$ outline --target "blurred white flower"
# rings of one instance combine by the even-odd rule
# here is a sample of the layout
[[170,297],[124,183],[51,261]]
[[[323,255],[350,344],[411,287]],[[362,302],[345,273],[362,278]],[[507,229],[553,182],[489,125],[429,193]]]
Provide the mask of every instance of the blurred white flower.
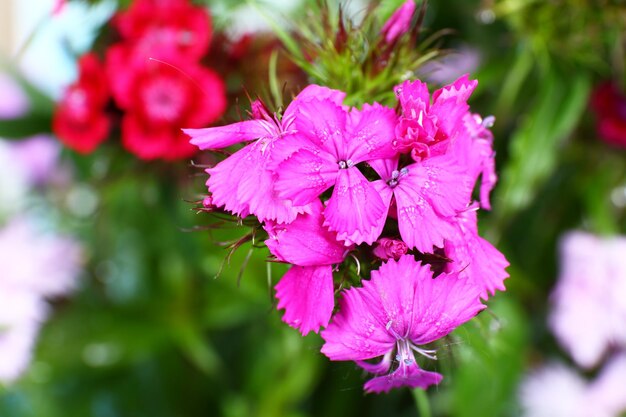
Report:
[[29,182],[27,173],[20,161],[16,159],[13,150],[13,146],[8,142],[0,140],[0,222],[3,217],[19,212],[24,206],[29,189]]
[[522,382],[519,395],[524,417],[598,417],[593,412],[592,405],[587,402],[587,389],[586,382],[572,370],[561,364],[552,364],[531,374]]
[[0,288],[0,382],[14,382],[24,371],[30,362],[32,352],[39,329],[46,316],[47,311],[46,302],[35,294],[20,290],[16,291],[5,288]]
[[572,232],[565,236],[561,243],[561,270],[557,285],[552,295],[553,310],[548,323],[561,344],[581,367],[591,368],[597,365],[609,347],[626,347],[626,238],[603,238],[580,232]]
[[57,297],[68,293],[76,286],[76,278],[80,271],[81,259],[81,247],[72,239],[48,233],[43,233],[38,229],[33,221],[22,217],[18,217],[11,220],[4,228],[0,229],[0,288],[4,290],[11,289],[27,291],[42,297]]
[[595,381],[589,383],[573,370],[561,364],[551,364],[530,374],[525,378],[520,387],[519,396],[523,411],[523,417],[619,417],[626,409],[626,355],[620,355],[607,363]]

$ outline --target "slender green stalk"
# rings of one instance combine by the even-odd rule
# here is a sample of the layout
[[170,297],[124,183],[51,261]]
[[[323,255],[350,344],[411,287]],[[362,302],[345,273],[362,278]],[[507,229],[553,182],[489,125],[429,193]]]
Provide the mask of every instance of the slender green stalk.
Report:
[[427,394],[424,390],[419,388],[415,388],[412,392],[416,405],[419,415],[419,417],[432,417],[432,415],[429,400]]

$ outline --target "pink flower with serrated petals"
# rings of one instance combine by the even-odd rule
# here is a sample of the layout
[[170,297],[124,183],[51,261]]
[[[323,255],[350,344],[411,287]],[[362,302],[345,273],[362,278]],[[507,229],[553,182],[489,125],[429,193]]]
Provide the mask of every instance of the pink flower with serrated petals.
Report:
[[506,271],[509,264],[504,255],[500,252],[488,241],[478,235],[477,216],[478,205],[474,204],[466,210],[459,213],[455,223],[456,233],[445,240],[444,249],[447,258],[454,260],[446,266],[446,272],[458,272],[459,278],[470,280],[479,290],[481,298],[488,299],[489,294],[494,295],[496,290],[505,291],[503,281],[510,276]]
[[333,102],[341,103],[345,94],[337,91],[315,85],[311,85],[303,90],[286,109],[281,119],[268,113],[260,103],[254,102],[251,108],[255,119],[235,123],[224,126],[201,129],[184,129],[185,133],[191,137],[190,143],[203,150],[224,148],[243,142],[252,142],[206,172],[210,175],[206,185],[212,194],[214,206],[223,207],[234,214],[244,217],[250,214],[256,215],[261,222],[268,220],[280,223],[288,223],[294,220],[298,214],[306,212],[305,204],[299,205],[278,196],[274,189],[275,176],[273,167],[289,155],[280,153],[290,151],[290,144],[277,148],[278,144],[292,140],[288,135],[295,130],[294,121],[295,113],[300,103],[315,97],[324,97]]
[[335,187],[324,211],[324,226],[337,233],[338,238],[350,244],[373,243],[380,233],[377,229],[378,220],[385,215],[385,207],[381,198],[372,185],[355,165],[373,159],[394,157],[397,153],[391,146],[396,119],[395,111],[378,104],[364,105],[362,110],[347,109],[327,99],[314,100],[300,104],[295,119],[296,131],[293,135],[293,143],[299,144],[299,149],[278,166],[275,188],[280,196],[298,205],[308,204],[329,188]]
[[[352,288],[344,292],[339,311],[333,318],[328,328],[321,333],[325,343],[321,351],[332,360],[352,360],[366,370],[379,375],[364,384],[367,392],[386,392],[393,388],[404,386],[424,389],[441,381],[442,376],[437,373],[423,370],[416,364],[414,352],[434,359],[435,352],[420,347],[443,337],[459,326],[472,318],[485,307],[480,301],[474,288],[455,274],[442,274],[433,280],[432,272],[428,267],[416,262],[412,256],[405,255],[398,261],[389,261],[372,273],[370,281],[362,281],[363,288]],[[372,364],[364,361],[379,357],[383,358],[379,364]]]
[[402,153],[410,152],[414,160],[418,161],[432,156],[444,154],[448,151],[449,145],[454,142],[457,136],[465,132],[463,120],[469,109],[467,101],[477,84],[476,80],[469,81],[467,73],[453,83],[434,92],[431,101],[427,85],[419,80],[413,81],[406,81],[394,88],[400,104],[402,111],[396,130],[395,148]]
[[294,265],[276,286],[279,309],[285,308],[283,320],[291,326],[298,329],[305,335],[310,331],[318,332],[320,327],[328,325],[334,306],[334,293],[332,271],[332,265],[341,263],[351,247],[347,248],[342,241],[337,240],[336,234],[323,228],[322,205],[318,199],[310,205],[312,213],[299,215],[292,223],[283,225],[268,221],[264,226],[270,237],[265,242],[269,250],[277,259]]
[[[417,162],[398,170],[398,159],[375,160],[368,163],[382,178],[372,183],[381,197],[387,210],[391,206],[392,196],[395,200],[399,231],[403,241],[411,248],[416,248],[422,252],[432,252],[434,246],[443,247],[444,239],[452,237],[454,233],[455,214],[466,208],[470,200],[470,186],[462,166],[458,165],[453,157],[444,155]],[[377,232],[379,235],[384,226],[386,215],[377,220]]]

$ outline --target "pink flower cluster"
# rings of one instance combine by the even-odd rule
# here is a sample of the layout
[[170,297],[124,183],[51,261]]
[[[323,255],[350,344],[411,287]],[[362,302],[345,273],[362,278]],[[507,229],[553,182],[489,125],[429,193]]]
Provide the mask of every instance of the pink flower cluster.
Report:
[[[477,83],[465,76],[430,95],[425,83],[409,80],[395,87],[399,111],[373,102],[354,109],[343,104],[345,93],[314,85],[307,86],[280,115],[271,114],[259,100],[252,103],[252,119],[221,127],[186,130],[193,144],[204,150],[220,149],[244,142],[248,144],[208,170],[210,199],[205,203],[242,217],[255,215],[269,235],[265,243],[276,260],[294,265],[276,285],[278,308],[286,310],[282,320],[306,334],[325,326],[323,353],[333,360],[352,360],[377,376],[365,385],[367,391],[379,392],[403,385],[425,388],[440,381],[441,375],[419,369],[413,353],[433,358],[435,353],[423,346],[444,336],[485,308],[479,301],[502,289],[508,263],[502,254],[478,234],[476,213],[479,207],[489,208],[489,194],[496,181],[489,121],[469,112],[467,101]],[[353,258],[373,269],[370,279],[343,292],[338,311],[334,316],[336,288],[348,286],[336,273],[350,268]],[[479,176],[481,180],[479,204],[473,202],[472,193]],[[382,361],[375,365],[365,360],[382,357]]]
[[141,159],[162,159],[171,160],[190,157],[195,151],[181,131],[181,127],[199,127],[217,121],[226,109],[226,94],[224,81],[213,71],[199,62],[207,53],[211,37],[211,19],[206,9],[193,5],[187,0],[136,0],[126,11],[118,13],[111,22],[119,34],[121,41],[107,47],[103,64],[93,51],[81,57],[79,61],[79,77],[76,83],[68,88],[57,107],[53,123],[54,130],[64,144],[81,153],[91,153],[108,136],[115,120],[110,104],[111,98],[122,115],[120,126],[123,147]]

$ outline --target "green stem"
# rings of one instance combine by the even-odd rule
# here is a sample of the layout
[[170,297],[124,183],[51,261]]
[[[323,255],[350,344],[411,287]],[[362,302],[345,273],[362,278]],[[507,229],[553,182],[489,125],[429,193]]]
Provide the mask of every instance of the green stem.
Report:
[[432,417],[430,405],[428,397],[425,390],[419,388],[415,388],[412,392],[418,411],[420,417]]

